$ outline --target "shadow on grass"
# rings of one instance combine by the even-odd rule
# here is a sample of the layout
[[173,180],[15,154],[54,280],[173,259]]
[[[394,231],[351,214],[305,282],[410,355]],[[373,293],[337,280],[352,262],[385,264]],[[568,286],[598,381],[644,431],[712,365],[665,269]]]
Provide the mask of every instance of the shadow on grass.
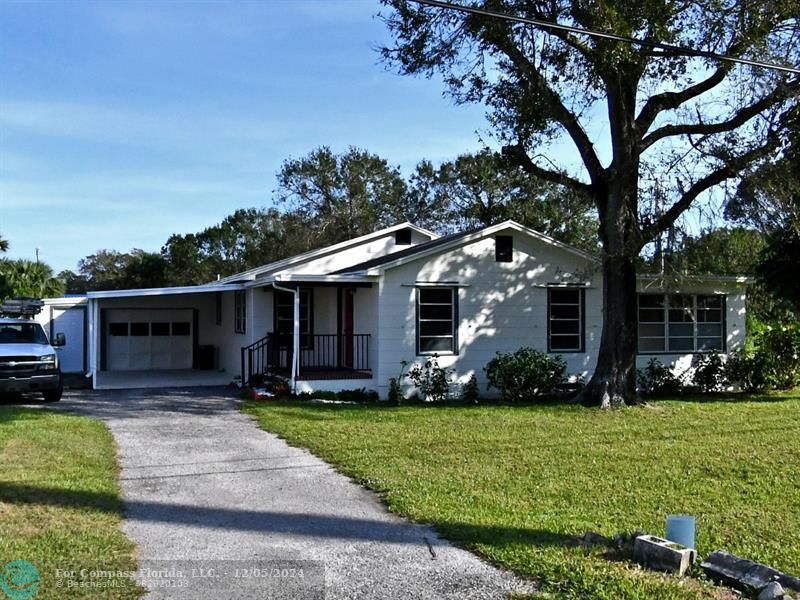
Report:
[[[388,516],[384,519],[374,519],[337,515],[286,512],[250,509],[214,508],[191,505],[145,501],[125,502],[125,516],[128,520],[200,528],[329,539],[337,539],[404,544],[443,546],[447,544],[427,525],[410,523],[395,516]],[[531,529],[444,522],[431,524],[438,532],[468,545],[484,544],[499,547],[510,545],[529,545],[543,547],[575,547],[581,544],[575,537],[553,532]],[[121,512],[121,503],[115,495],[108,493],[47,488],[12,482],[0,482],[0,502],[16,505],[48,506],[104,512],[117,514]]]
[[747,402],[770,403],[776,403],[800,400],[800,390],[788,390],[779,392],[757,394],[740,392],[713,392],[699,395],[695,394],[683,396],[667,395],[669,396],[645,396],[644,399],[647,403],[656,404],[663,401],[693,403],[709,404],[718,403],[742,403]]

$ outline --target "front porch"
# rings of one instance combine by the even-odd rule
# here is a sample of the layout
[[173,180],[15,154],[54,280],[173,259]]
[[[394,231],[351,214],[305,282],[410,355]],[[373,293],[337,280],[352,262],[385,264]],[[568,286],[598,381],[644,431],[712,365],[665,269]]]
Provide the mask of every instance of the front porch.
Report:
[[[300,345],[297,364],[296,381],[372,380],[370,364],[370,334],[346,334],[320,334],[300,335]],[[291,335],[270,333],[262,339],[241,349],[241,371],[242,381],[246,383],[256,376],[271,374],[288,378],[292,376],[293,354],[293,340]]]

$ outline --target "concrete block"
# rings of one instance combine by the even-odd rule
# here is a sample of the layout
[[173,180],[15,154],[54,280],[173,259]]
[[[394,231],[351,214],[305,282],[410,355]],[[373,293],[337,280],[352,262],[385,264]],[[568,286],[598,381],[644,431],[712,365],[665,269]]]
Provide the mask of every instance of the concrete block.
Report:
[[634,540],[634,560],[643,566],[654,570],[668,572],[682,577],[693,563],[696,557],[695,550],[684,547],[674,542],[651,535],[641,535]]

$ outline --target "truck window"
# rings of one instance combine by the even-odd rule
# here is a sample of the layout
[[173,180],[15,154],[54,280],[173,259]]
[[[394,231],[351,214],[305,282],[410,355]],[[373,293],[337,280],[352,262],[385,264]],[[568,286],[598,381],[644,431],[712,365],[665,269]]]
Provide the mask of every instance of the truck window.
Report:
[[0,323],[0,344],[26,343],[30,343],[46,345],[49,343],[45,334],[41,326],[37,323]]

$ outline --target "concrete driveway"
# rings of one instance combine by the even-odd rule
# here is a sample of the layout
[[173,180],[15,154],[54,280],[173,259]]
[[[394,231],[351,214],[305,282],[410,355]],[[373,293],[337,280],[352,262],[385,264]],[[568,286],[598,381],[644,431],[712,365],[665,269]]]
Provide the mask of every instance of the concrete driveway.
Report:
[[532,586],[441,540],[431,528],[410,523],[387,512],[376,496],[357,485],[305,450],[291,447],[275,436],[263,431],[237,409],[237,401],[226,390],[197,388],[190,390],[85,391],[67,393],[58,407],[98,418],[108,424],[119,447],[122,491],[127,511],[123,530],[137,544],[143,584],[151,590],[150,598],[504,598],[511,592],[533,591]]

